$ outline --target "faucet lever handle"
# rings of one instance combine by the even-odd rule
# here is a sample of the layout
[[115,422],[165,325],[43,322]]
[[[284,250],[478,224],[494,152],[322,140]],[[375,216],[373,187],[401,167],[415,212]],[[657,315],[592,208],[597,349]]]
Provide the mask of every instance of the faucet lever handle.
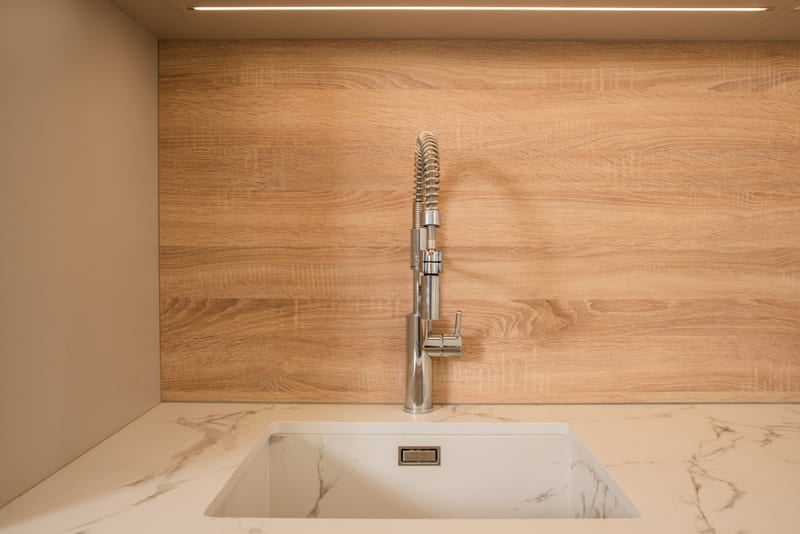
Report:
[[454,334],[429,334],[424,341],[423,348],[430,357],[444,357],[457,358],[461,356],[462,348],[461,328],[462,316],[462,312],[458,311],[456,314],[454,330]]

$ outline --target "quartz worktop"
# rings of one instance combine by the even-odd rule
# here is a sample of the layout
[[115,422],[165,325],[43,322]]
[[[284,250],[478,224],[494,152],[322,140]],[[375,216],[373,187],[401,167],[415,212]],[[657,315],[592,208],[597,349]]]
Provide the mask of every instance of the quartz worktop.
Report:
[[[115,533],[273,534],[292,533],[448,533],[468,534],[481,532],[536,533],[798,533],[800,524],[800,404],[749,405],[438,405],[432,413],[420,416],[406,415],[398,405],[216,404],[162,403],[0,510],[0,533],[63,533],[80,534]],[[203,513],[237,467],[265,433],[269,424],[277,421],[568,422],[642,512],[639,519],[304,519],[208,517]]]

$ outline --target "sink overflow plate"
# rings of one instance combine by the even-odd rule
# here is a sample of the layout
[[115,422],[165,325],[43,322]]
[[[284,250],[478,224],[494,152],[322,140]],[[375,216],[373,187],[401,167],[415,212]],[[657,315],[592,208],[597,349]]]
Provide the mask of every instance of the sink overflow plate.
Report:
[[398,465],[402,466],[435,465],[440,465],[441,461],[441,447],[437,446],[400,446],[398,449]]

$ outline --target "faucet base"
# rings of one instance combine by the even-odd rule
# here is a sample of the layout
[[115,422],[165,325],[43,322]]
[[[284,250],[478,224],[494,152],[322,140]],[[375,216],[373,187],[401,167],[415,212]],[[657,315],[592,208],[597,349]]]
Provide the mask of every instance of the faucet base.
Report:
[[433,407],[412,407],[404,406],[404,410],[405,412],[413,415],[417,415],[429,413],[433,411]]

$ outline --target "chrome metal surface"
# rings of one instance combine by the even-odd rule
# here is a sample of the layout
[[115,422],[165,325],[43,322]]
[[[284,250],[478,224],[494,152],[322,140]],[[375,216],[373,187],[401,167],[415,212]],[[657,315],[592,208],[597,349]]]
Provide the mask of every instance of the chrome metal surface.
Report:
[[437,275],[442,272],[443,256],[442,251],[432,250],[425,250],[420,253],[422,264],[422,273],[428,275]]
[[443,253],[436,248],[436,229],[440,224],[440,215],[438,210],[439,194],[439,152],[435,136],[429,132],[422,132],[417,139],[415,154],[415,174],[416,178],[411,237],[411,266],[413,273],[413,310],[407,317],[406,336],[407,369],[406,398],[404,408],[408,413],[424,413],[432,410],[432,357],[460,357],[462,349],[461,330],[461,311],[457,312],[453,335],[431,333],[431,320],[439,320],[441,312],[440,287],[440,274],[443,270]]
[[419,312],[420,316],[423,320],[437,320],[441,318],[440,288],[438,275],[424,275],[422,278],[422,299]]
[[411,228],[411,248],[410,252],[411,268],[416,270],[419,266],[420,258],[420,252],[427,239],[426,231],[425,228]]
[[430,357],[460,357],[462,348],[462,343],[460,334],[462,313],[459,310],[456,315],[454,331],[453,335],[441,334],[431,334],[427,336],[423,345],[424,350]]

